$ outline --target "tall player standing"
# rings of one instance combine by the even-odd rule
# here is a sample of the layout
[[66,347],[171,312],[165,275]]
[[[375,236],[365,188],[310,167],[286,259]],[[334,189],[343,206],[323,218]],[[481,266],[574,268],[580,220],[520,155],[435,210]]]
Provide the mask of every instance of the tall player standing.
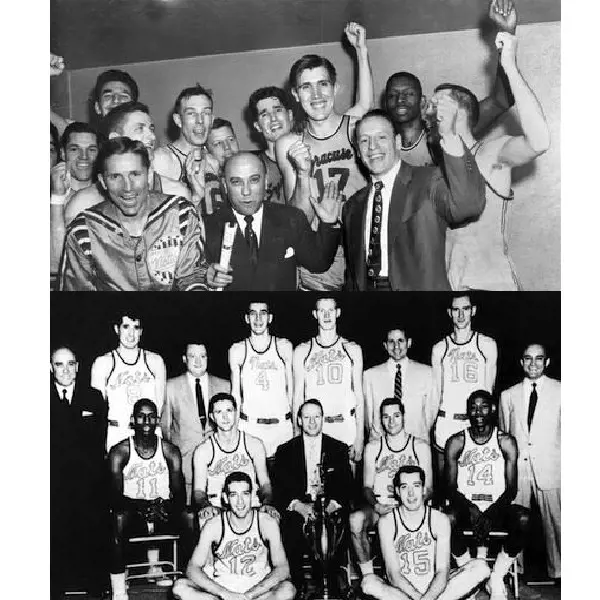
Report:
[[473,391],[482,389],[492,393],[496,376],[497,348],[496,342],[491,338],[473,330],[472,319],[478,310],[468,294],[454,295],[450,307],[447,311],[453,325],[453,332],[434,345],[432,351],[433,385],[431,410],[438,415],[431,414],[428,422],[435,421],[432,435],[437,477],[436,486],[439,501],[444,496],[444,448],[449,437],[462,430],[466,429],[468,422],[466,401],[468,397]]
[[[292,66],[290,73],[290,85],[295,99],[299,102],[306,118],[302,134],[288,133],[276,142],[276,158],[283,175],[286,199],[305,212],[310,223],[316,226],[315,215],[309,197],[322,198],[326,184],[332,181],[336,182],[339,193],[346,199],[365,186],[367,182],[359,170],[354,148],[351,142],[356,121],[373,106],[373,86],[366,42],[366,29],[359,24],[352,22],[347,24],[344,30],[347,40],[356,52],[358,74],[357,103],[342,115],[334,110],[334,101],[339,89],[334,65],[326,58],[315,55],[305,55]],[[320,274],[313,274],[304,269],[300,269],[300,288],[310,290],[340,290],[343,284],[345,264],[341,244],[330,270]]]
[[272,336],[268,328],[274,318],[266,302],[250,302],[244,321],[250,326],[250,336],[241,341],[234,343],[229,350],[229,359],[232,393],[240,405],[241,429],[262,440],[266,449],[267,464],[271,464],[278,446],[292,438],[292,424],[291,413],[293,397],[292,363],[293,353],[292,345],[289,340]]
[[318,328],[317,336],[298,345],[294,351],[293,358],[294,388],[294,405],[293,414],[297,414],[299,408],[306,399],[316,398],[322,403],[324,411],[323,432],[349,445],[349,458],[355,462],[361,461],[364,439],[364,400],[362,384],[363,359],[361,346],[340,336],[337,331],[337,320],[342,312],[334,298],[319,298],[311,315],[317,320]]
[[119,341],[116,349],[96,358],[91,367],[91,385],[102,393],[108,404],[108,426],[106,446],[108,450],[116,443],[130,436],[130,419],[135,402],[142,398],[151,399],[155,404],[160,415],[165,398],[166,380],[166,371],[163,359],[156,353],[143,349],[139,346],[142,333],[142,327],[140,317],[123,311],[113,326]]

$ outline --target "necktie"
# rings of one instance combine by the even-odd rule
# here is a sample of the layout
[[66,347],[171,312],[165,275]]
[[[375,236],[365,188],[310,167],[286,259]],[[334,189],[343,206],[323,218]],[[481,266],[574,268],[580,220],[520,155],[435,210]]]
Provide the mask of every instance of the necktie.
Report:
[[67,390],[63,388],[62,393],[62,398],[60,398],[61,404],[65,406],[69,406],[69,402],[67,396]]
[[202,391],[199,378],[195,378],[195,391],[199,416],[204,430],[206,423],[206,414],[203,397]]
[[374,185],[375,191],[373,199],[373,203],[371,219],[371,228],[369,242],[367,265],[367,272],[370,277],[375,277],[379,275],[381,268],[381,245],[380,243],[382,219],[382,196],[381,192],[383,185],[382,181],[377,181]]
[[244,217],[246,224],[244,235],[247,244],[248,244],[250,259],[251,264],[255,267],[258,261],[258,244],[257,237],[252,227],[253,218],[252,214]]
[[396,372],[394,384],[394,398],[399,399],[397,400],[402,400],[402,379],[401,366],[399,363],[396,368]]
[[528,429],[530,430],[535,410],[538,398],[536,387],[536,383],[532,383],[532,390],[530,394],[528,412],[527,421],[528,425]]

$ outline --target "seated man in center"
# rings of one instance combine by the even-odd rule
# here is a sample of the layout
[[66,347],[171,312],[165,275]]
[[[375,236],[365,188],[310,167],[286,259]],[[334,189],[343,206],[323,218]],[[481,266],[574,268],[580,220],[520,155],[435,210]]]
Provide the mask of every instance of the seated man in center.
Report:
[[[207,275],[210,286],[217,287],[226,287],[227,291],[251,290],[292,291],[296,290],[296,269],[300,264],[315,272],[323,272],[331,265],[339,240],[340,232],[337,222],[341,207],[341,200],[334,185],[327,186],[322,199],[311,199],[314,209],[320,220],[317,230],[313,232],[303,212],[293,207],[265,202],[265,165],[259,157],[252,153],[240,152],[227,160],[224,167],[225,181],[229,203],[205,218],[206,242],[206,255],[211,266]],[[226,223],[237,224],[237,229],[233,243],[229,270],[219,264],[223,234]]]

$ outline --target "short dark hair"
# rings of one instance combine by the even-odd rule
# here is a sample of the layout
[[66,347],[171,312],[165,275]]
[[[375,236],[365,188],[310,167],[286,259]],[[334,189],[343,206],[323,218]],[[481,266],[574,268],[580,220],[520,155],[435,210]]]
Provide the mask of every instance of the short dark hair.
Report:
[[121,136],[105,141],[102,145],[97,159],[96,168],[99,173],[104,173],[107,160],[111,157],[117,155],[122,155],[130,153],[140,156],[144,167],[147,171],[150,167],[150,160],[147,149],[142,142],[132,140],[127,137]]
[[334,302],[335,306],[336,309],[340,308],[338,301],[335,297],[329,296],[320,296],[315,300],[314,309],[315,311],[317,308],[317,306],[320,301],[327,300],[331,300]]
[[302,412],[302,409],[307,405],[314,405],[320,408],[322,416],[323,415],[324,415],[323,405],[322,404],[318,399],[314,398],[309,398],[304,401],[301,405],[298,410],[297,417],[299,420]]
[[212,92],[204,87],[197,83],[196,85],[183,89],[179,94],[176,99],[174,107],[174,113],[180,113],[181,104],[182,100],[187,99],[194,96],[203,96],[207,97],[211,101],[211,107],[213,103]]
[[266,305],[268,314],[272,314],[270,304],[266,300],[262,299],[257,300],[253,299],[254,300],[250,300],[247,304],[246,314],[248,314],[250,309],[250,305],[255,304],[264,304]]
[[465,291],[457,291],[451,293],[450,300],[448,308],[452,308],[452,304],[455,299],[462,298],[468,298],[471,306],[475,306],[476,304],[473,297],[472,293]]
[[141,112],[145,114],[150,115],[149,109],[147,105],[139,102],[132,101],[115,106],[102,120],[101,127],[104,135],[107,139],[110,133],[121,133],[121,130],[126,117],[135,112]]
[[396,487],[400,488],[400,478],[401,474],[411,474],[418,473],[423,487],[425,484],[425,472],[420,466],[416,465],[402,465],[398,470],[394,476],[393,481],[394,490]]
[[223,488],[223,492],[228,495],[229,491],[229,487],[231,483],[238,482],[243,482],[247,483],[249,487],[249,491],[252,492],[253,485],[250,476],[245,472],[237,471],[233,471],[227,475],[224,481]]
[[224,392],[219,392],[211,397],[209,401],[208,410],[209,415],[214,411],[214,407],[218,402],[227,400],[231,402],[235,410],[237,410],[237,402],[235,398],[232,394]]
[[112,325],[118,327],[122,324],[123,318],[127,317],[131,320],[136,320],[140,323],[140,327],[142,327],[142,320],[137,311],[125,309],[115,313],[115,316],[112,321]]
[[523,346],[522,355],[522,357],[524,353],[529,347],[537,345],[541,347],[544,352],[544,355],[547,360],[548,356],[548,351],[546,345],[538,341],[530,341]]
[[498,404],[497,400],[494,397],[489,391],[483,389],[479,389],[472,392],[468,397],[466,403],[467,409],[475,399],[479,398],[483,399],[493,406],[497,406]]
[[259,101],[273,97],[278,99],[283,107],[288,110],[293,110],[293,104],[292,99],[288,93],[288,92],[281,88],[272,86],[256,89],[250,96],[248,106],[251,117],[253,122],[258,120],[259,117],[257,107]]
[[314,54],[306,54],[296,61],[292,66],[290,70],[289,80],[289,84],[294,90],[297,86],[299,77],[304,70],[311,69],[315,69],[323,66],[327,71],[330,80],[332,85],[336,83],[336,70],[332,63],[325,57]]
[[93,96],[94,101],[99,102],[102,89],[107,82],[117,81],[126,85],[130,88],[132,101],[136,102],[138,100],[139,90],[136,82],[129,74],[124,71],[117,69],[110,69],[105,71],[98,76],[94,89]]
[[396,79],[406,79],[410,81],[414,84],[418,91],[419,95],[422,95],[422,88],[421,83],[417,76],[409,72],[397,72],[391,75],[386,82],[386,86],[385,90],[387,95],[388,90],[391,85],[392,81]]
[[395,324],[397,325],[390,326],[386,328],[385,334],[385,338],[387,341],[387,336],[388,338],[390,332],[395,331],[401,331],[404,335],[407,340],[411,338],[410,334],[408,330],[405,326],[404,324]]
[[65,151],[71,134],[84,133],[88,133],[96,136],[97,143],[101,142],[100,141],[100,137],[96,129],[92,127],[89,123],[74,121],[69,124],[65,129],[61,137],[61,146]]
[[403,403],[399,398],[391,397],[386,397],[381,403],[379,413],[380,411],[380,419],[383,414],[383,409],[387,406],[394,405],[398,405],[401,413],[404,417],[405,413],[405,407]]
[[373,117],[377,117],[385,119],[389,123],[392,130],[395,134],[394,123],[390,116],[385,110],[381,109],[372,109],[366,113],[359,119],[357,121],[355,126],[354,137],[355,145],[358,139],[359,133],[359,128],[362,123],[367,119]]
[[230,128],[235,134],[232,123],[230,121],[220,117],[216,117],[213,121],[211,128],[211,131],[217,129],[225,127],[226,127]]
[[148,406],[154,410],[158,417],[158,410],[155,402],[148,398],[141,398],[136,401],[133,407],[132,411],[132,415],[135,415],[139,411],[142,406]]
[[60,139],[57,127],[52,123],[50,123],[50,134],[52,143],[57,153],[59,152],[60,148]]
[[456,84],[448,83],[444,83],[439,85],[435,88],[434,92],[445,90],[450,90],[451,96],[458,104],[462,108],[466,110],[469,128],[472,129],[477,123],[479,119],[479,103],[475,94],[467,88]]
[[67,350],[71,352],[77,361],[77,357],[75,352],[71,346],[67,344],[58,344],[51,347],[50,356],[51,361],[54,355],[54,354],[60,350]]

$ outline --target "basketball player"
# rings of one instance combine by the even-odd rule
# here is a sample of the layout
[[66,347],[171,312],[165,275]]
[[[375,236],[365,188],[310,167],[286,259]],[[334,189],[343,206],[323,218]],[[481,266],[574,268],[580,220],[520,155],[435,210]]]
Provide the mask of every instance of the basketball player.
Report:
[[[277,161],[283,174],[286,199],[304,211],[310,223],[315,227],[315,215],[309,197],[322,197],[326,184],[336,181],[338,191],[346,200],[367,183],[359,169],[352,141],[355,122],[372,107],[373,99],[372,81],[366,42],[366,31],[361,25],[351,22],[346,25],[344,32],[349,43],[356,50],[358,73],[358,86],[357,103],[342,115],[334,111],[334,101],[339,88],[336,82],[336,70],[328,59],[315,55],[305,55],[292,66],[290,73],[290,86],[295,99],[299,102],[305,117],[304,131],[299,135],[292,133],[283,136],[277,141],[276,148]],[[340,290],[343,284],[345,264],[341,244],[332,267],[323,274],[314,274],[304,269],[300,270],[300,289],[319,290]]]
[[319,399],[323,403],[324,413],[323,432],[349,445],[349,458],[356,463],[361,460],[364,438],[364,401],[362,383],[362,369],[363,363],[362,350],[359,345],[338,335],[337,330],[337,320],[342,312],[334,298],[321,298],[316,301],[315,309],[311,312],[318,325],[318,332],[316,337],[297,346],[293,355],[294,389],[294,403],[293,414],[297,414],[299,408],[304,401],[311,398]]
[[266,200],[285,204],[286,200],[283,185],[283,178],[279,167],[277,163],[275,147],[277,140],[290,132],[293,124],[293,117],[292,100],[286,91],[277,87],[270,86],[258,89],[252,93],[249,99],[249,111],[254,129],[261,134],[267,146],[258,154],[266,167]]
[[469,294],[457,294],[452,299],[451,306],[447,311],[453,325],[453,332],[434,345],[432,351],[433,384],[431,410],[428,422],[434,422],[432,435],[437,479],[435,487],[439,502],[444,496],[444,448],[449,437],[467,427],[466,400],[472,391],[482,389],[492,392],[495,383],[496,373],[497,350],[496,341],[472,329],[472,320],[478,308],[473,304]]
[[[147,106],[138,102],[127,102],[116,107],[103,119],[102,129],[107,139],[124,136],[136,141],[142,142],[147,150],[151,165],[148,172],[148,176],[151,191],[184,197],[189,200],[190,196],[189,189],[180,182],[158,175],[152,166],[156,141],[155,126]],[[90,186],[72,196],[65,206],[65,225],[69,224],[80,212],[101,202],[105,199],[98,186]]]
[[253,482],[246,473],[234,471],[225,478],[222,495],[226,510],[208,521],[201,531],[199,541],[188,566],[186,579],[179,579],[173,589],[174,598],[180,600],[293,600],[295,589],[289,579],[289,568],[283,546],[277,520],[252,506]]
[[[167,533],[183,530],[187,535],[182,536],[188,544],[193,530],[193,518],[185,512],[185,491],[181,463],[181,456],[177,447],[166,440],[161,440],[156,434],[158,416],[156,404],[146,398],[142,398],[134,404],[131,418],[134,435],[112,447],[108,456],[111,478],[113,517],[113,548],[110,574],[113,600],[127,600],[128,596],[125,587],[125,576],[124,547],[130,534]],[[152,564],[159,561],[159,548],[150,548],[148,552],[148,562]],[[158,575],[162,572],[158,565],[150,566],[150,572]]]
[[229,350],[232,393],[240,405],[241,429],[263,441],[266,451],[267,463],[271,464],[278,446],[291,438],[293,433],[291,419],[293,395],[292,363],[293,351],[291,341],[271,335],[269,329],[273,316],[266,302],[250,302],[244,321],[250,326],[250,336],[242,341],[234,343]]
[[515,196],[511,187],[512,169],[529,163],[548,150],[550,143],[549,129],[541,105],[518,68],[516,59],[517,37],[503,31],[496,37],[496,43],[501,49],[500,59],[515,99],[515,110],[520,119],[522,134],[518,136],[503,134],[477,141],[472,130],[477,121],[478,109],[476,98],[470,90],[451,84],[445,84],[437,87],[433,100],[447,94],[459,103],[456,130],[472,153],[486,184],[486,202],[484,211],[478,219],[462,227],[449,231],[446,240],[446,258],[449,281],[453,290],[480,289],[499,291],[515,291],[522,288],[508,250],[508,241],[506,235],[506,213]]
[[261,440],[240,430],[238,426],[239,415],[236,400],[231,394],[222,392],[214,395],[210,400],[208,413],[216,432],[198,446],[193,455],[193,497],[201,522],[221,512],[221,496],[226,476],[235,471],[242,471],[250,477],[253,485],[252,505],[278,518],[278,512],[272,506],[272,494],[271,483],[266,466],[265,448]]
[[91,385],[102,393],[108,403],[108,418],[107,449],[130,435],[129,424],[133,405],[141,398],[147,398],[155,402],[159,414],[164,403],[166,380],[166,372],[164,362],[160,355],[150,351],[142,349],[139,345],[142,333],[142,326],[139,316],[122,312],[113,326],[118,339],[118,345],[116,349],[96,358],[91,368]]
[[467,409],[470,425],[466,430],[457,433],[450,437],[445,446],[447,484],[449,493],[452,528],[451,549],[459,567],[471,559],[468,545],[463,534],[463,530],[472,530],[477,548],[477,558],[485,558],[487,537],[491,530],[508,531],[503,550],[498,554],[490,578],[488,588],[492,600],[506,600],[507,594],[503,580],[517,554],[523,549],[529,528],[529,512],[526,508],[512,503],[517,493],[517,443],[513,436],[497,429],[497,403],[489,392],[476,389],[467,400]]
[[388,583],[373,574],[363,577],[361,588],[364,593],[379,600],[457,600],[467,595],[489,576],[490,570],[483,559],[475,559],[450,573],[450,522],[445,514],[424,505],[425,487],[425,472],[418,466],[405,466],[398,470],[393,481],[395,494],[400,504],[379,519],[378,530]]
[[204,147],[213,121],[213,102],[209,91],[198,84],[181,91],[176,100],[172,117],[173,121],[180,131],[180,135],[176,141],[156,149],[154,160],[154,168],[160,175],[179,181],[190,188],[193,196],[192,200],[197,206],[204,199],[206,191],[206,172],[217,173],[216,161],[209,155]]
[[367,532],[378,522],[380,516],[387,514],[398,504],[392,483],[394,476],[399,468],[404,465],[416,465],[421,467],[425,474],[425,501],[431,494],[432,479],[431,464],[431,450],[428,443],[406,432],[404,428],[405,407],[399,399],[391,397],[383,400],[380,406],[380,418],[383,434],[379,439],[372,440],[365,446],[363,470],[363,484],[364,506],[350,515],[350,527],[353,544],[363,576],[373,573],[372,554]]

